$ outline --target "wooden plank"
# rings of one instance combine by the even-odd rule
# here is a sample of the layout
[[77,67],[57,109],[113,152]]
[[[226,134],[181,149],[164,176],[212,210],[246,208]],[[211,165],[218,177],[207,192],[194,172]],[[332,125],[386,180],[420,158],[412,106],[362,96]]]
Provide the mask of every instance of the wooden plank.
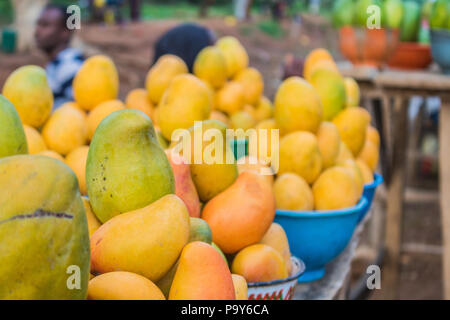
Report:
[[393,71],[389,70],[378,73],[375,77],[374,81],[376,85],[386,88],[406,88],[410,90],[425,90],[446,91],[450,91],[450,77],[440,74],[429,72],[403,71]]
[[440,138],[440,189],[441,197],[440,195],[441,212],[443,243],[443,267],[444,299],[450,299],[450,101],[446,101],[441,108],[441,112],[439,121],[440,125],[440,130],[439,134]]
[[385,241],[386,253],[385,262],[382,269],[382,288],[384,297],[388,299],[396,299],[398,296],[399,272],[399,268],[402,234],[403,206],[405,178],[406,147],[408,126],[407,117],[407,106],[409,100],[397,95],[394,100],[393,121],[393,141],[391,170],[391,178],[388,187],[388,191],[385,234]]

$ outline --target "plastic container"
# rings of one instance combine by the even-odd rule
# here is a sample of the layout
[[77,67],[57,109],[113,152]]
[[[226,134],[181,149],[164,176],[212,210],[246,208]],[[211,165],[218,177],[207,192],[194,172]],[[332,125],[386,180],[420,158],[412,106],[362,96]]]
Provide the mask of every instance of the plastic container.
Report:
[[299,259],[295,257],[291,257],[292,265],[292,269],[291,276],[285,279],[278,280],[267,282],[258,282],[248,283],[248,300],[291,300],[294,294],[295,288],[299,277],[303,274],[305,270],[305,266],[303,262]]
[[362,221],[369,210],[370,210],[374,197],[377,187],[382,184],[383,180],[383,178],[380,174],[376,173],[374,175],[374,181],[370,184],[368,184],[364,185],[364,189],[363,194],[367,201],[367,208],[361,214],[358,220],[358,222]]
[[450,31],[444,30],[431,30],[431,47],[432,55],[434,60],[441,68],[446,75],[450,75]]
[[294,256],[298,257],[305,263],[306,269],[304,274],[299,278],[299,282],[309,282],[318,280],[324,276],[326,264],[335,258],[344,250],[351,238],[358,223],[358,219],[363,211],[367,209],[367,199],[363,196],[357,205],[346,209],[323,211],[299,211],[277,210],[275,220],[278,223],[283,227],[287,235],[291,252]]
[[248,155],[248,139],[232,139],[230,142],[230,144],[234,153],[236,160],[237,160]]

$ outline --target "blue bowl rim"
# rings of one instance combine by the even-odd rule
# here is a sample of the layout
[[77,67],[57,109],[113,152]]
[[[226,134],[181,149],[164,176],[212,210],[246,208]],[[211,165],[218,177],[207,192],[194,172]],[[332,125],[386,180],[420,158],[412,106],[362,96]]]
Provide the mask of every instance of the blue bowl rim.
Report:
[[382,184],[384,180],[381,174],[375,173],[374,174],[374,181],[372,183],[364,185],[364,189],[370,189],[375,188]]
[[351,215],[361,211],[367,206],[368,202],[365,196],[361,196],[360,201],[355,206],[341,209],[331,210],[304,211],[281,210],[277,209],[276,211],[276,215],[296,218],[300,217],[305,218],[314,218],[335,217],[340,216]]
[[291,256],[292,263],[297,263],[299,267],[299,270],[294,274],[286,278],[271,281],[259,282],[248,282],[247,285],[249,288],[252,287],[256,287],[271,286],[289,282],[293,280],[297,279],[305,272],[306,268],[305,264],[304,263],[300,258],[293,256]]

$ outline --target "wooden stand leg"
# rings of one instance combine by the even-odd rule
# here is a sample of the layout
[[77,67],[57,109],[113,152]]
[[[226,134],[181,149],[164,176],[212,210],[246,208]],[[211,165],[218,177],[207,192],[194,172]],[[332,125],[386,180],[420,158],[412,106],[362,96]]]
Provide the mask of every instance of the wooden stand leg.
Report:
[[403,104],[409,103],[408,99],[404,99],[401,97],[396,97],[394,101],[393,120],[393,135],[392,139],[393,143],[392,148],[391,178],[388,187],[385,238],[386,253],[385,262],[382,269],[382,288],[385,298],[390,299],[396,299],[398,296],[399,272],[400,253],[402,236],[402,229],[403,207],[404,192],[406,153],[406,146],[408,126],[407,115],[408,106]]
[[440,193],[441,215],[441,221],[443,240],[443,274],[444,294],[444,298],[448,300],[450,299],[450,145],[449,141],[450,135],[450,101],[441,106],[439,123],[440,123],[440,156]]

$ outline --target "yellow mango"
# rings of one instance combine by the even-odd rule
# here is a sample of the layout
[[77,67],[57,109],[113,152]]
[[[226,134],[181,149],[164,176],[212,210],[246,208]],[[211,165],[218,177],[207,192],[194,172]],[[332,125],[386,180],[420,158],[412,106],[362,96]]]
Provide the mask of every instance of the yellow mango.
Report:
[[101,225],[100,221],[97,218],[93,212],[88,198],[84,197],[82,198],[86,214],[88,226],[89,233],[89,237],[93,236],[92,235]]
[[354,107],[352,108],[347,108],[342,111],[333,119],[333,123],[337,126],[341,138],[355,158],[359,154],[363,147],[366,139],[366,134],[370,121],[370,115],[365,109],[358,107]]
[[236,274],[232,274],[232,278],[235,291],[236,300],[248,300],[248,288],[247,283],[244,277],[241,276]]
[[279,252],[283,258],[285,262],[287,274],[290,275],[292,268],[291,255],[287,236],[282,226],[276,223],[272,223],[272,224],[268,230],[259,243],[267,245],[273,248]]
[[274,184],[274,191],[277,209],[301,211],[306,211],[313,210],[314,204],[313,194],[310,186],[302,177],[296,174],[288,172],[278,176]]
[[283,81],[278,89],[275,97],[274,106],[274,117],[280,130],[282,135],[301,130],[316,133],[322,120],[323,108],[320,98],[313,86],[300,77],[291,77]]
[[227,76],[230,78],[237,74],[239,72],[247,67],[249,62],[249,58],[247,53],[245,49],[239,41],[235,38],[231,36],[226,36],[221,38],[216,42],[216,46],[221,50],[224,56],[226,61],[227,71]]
[[318,177],[322,170],[322,159],[318,145],[317,139],[311,132],[299,131],[297,132],[291,133],[283,137],[280,141],[280,154],[279,152],[280,161],[279,174],[288,172],[292,172],[297,174],[305,179],[307,183],[312,184]]
[[66,157],[65,161],[68,166],[73,170],[77,177],[80,189],[81,194],[86,195],[87,193],[85,173],[87,158],[89,150],[89,146],[82,146],[75,149],[69,153]]
[[264,89],[264,83],[263,78],[261,74],[257,69],[253,68],[246,68],[235,75],[233,79],[239,83],[241,83],[244,89],[244,99],[246,103],[252,105],[256,105],[259,101],[263,93]]
[[116,271],[128,271],[142,275],[155,282],[162,278],[169,270],[176,261],[181,251],[188,241],[189,235],[189,215],[186,207],[182,200],[174,195],[167,195],[143,208],[116,216],[98,228],[91,237],[91,271],[102,273]]
[[157,118],[157,122],[164,137],[168,140],[172,140],[172,133],[177,129],[187,129],[194,125],[194,121],[200,121],[209,119],[212,106],[212,99],[209,90],[202,81],[190,74],[182,74],[173,79],[165,92],[158,107]]
[[51,112],[53,105],[53,94],[48,84],[46,76],[45,70],[40,67],[31,65],[21,67],[14,71],[7,79],[3,87],[3,94],[15,107],[23,123],[39,129],[48,118]]
[[209,46],[202,49],[198,54],[194,62],[193,69],[194,75],[203,80],[209,83],[213,88],[217,89],[222,87],[225,83],[227,79],[227,70],[226,61],[224,56],[221,50],[214,46]]
[[186,65],[182,59],[177,56],[168,54],[160,57],[156,63],[149,71],[146,77],[146,87],[148,94],[149,99],[153,104],[158,105],[165,91],[168,87],[173,78],[180,74],[184,74],[188,73],[188,69]]
[[85,144],[87,140],[87,129],[86,116],[79,110],[69,106],[65,106],[57,109],[51,116],[45,125],[42,131],[42,135],[46,144],[50,149],[55,151],[62,155],[66,155],[75,149]]
[[139,110],[143,112],[152,119],[153,122],[154,118],[154,106],[152,102],[150,100],[146,89],[135,89],[131,91],[130,91],[127,96],[125,102],[127,108],[129,108]]
[[124,109],[125,105],[119,100],[110,100],[102,103],[97,106],[91,111],[87,117],[88,135],[88,139],[91,140],[94,135],[95,131],[102,120],[112,113],[116,111]]
[[41,135],[36,129],[32,127],[27,125],[23,125],[23,128],[26,136],[29,153],[30,154],[36,154],[42,151],[47,150],[47,147]]
[[0,235],[1,242],[0,251],[0,299],[15,299],[20,300],[33,299],[86,299],[89,274],[89,238],[87,222],[75,175],[64,163],[50,158],[37,155],[19,155],[0,159]]
[[140,275],[129,272],[118,271],[116,272],[110,272],[98,276],[89,281],[88,294],[88,299],[91,300],[165,300],[164,296],[158,287],[148,279]]
[[341,142],[338,129],[332,122],[322,122],[317,133],[317,140],[320,152],[322,157],[324,169],[328,168],[334,165],[339,155],[340,147]]
[[85,61],[75,77],[73,83],[73,90],[76,103],[83,109],[88,111],[99,105],[101,103],[110,100],[116,99],[119,91],[119,82],[118,73],[113,61],[107,57],[102,55],[98,55],[89,58]]
[[341,167],[333,167],[324,171],[315,182],[313,186],[313,191],[315,206],[315,210],[331,210],[347,208],[356,205],[359,199],[359,193],[357,185],[350,169]]

